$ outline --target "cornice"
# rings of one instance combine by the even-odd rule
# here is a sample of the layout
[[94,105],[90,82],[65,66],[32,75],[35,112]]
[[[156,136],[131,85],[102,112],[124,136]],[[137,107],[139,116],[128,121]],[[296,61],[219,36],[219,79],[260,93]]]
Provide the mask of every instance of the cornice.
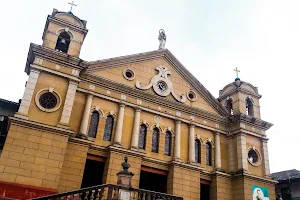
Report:
[[254,127],[265,131],[266,130],[267,130],[273,126],[273,124],[263,120],[257,118],[251,117],[242,113],[240,113],[238,114],[232,115],[230,118],[231,124],[238,123],[236,122],[241,122]]
[[49,125],[37,122],[24,119],[22,119],[14,117],[9,117],[10,120],[12,124],[16,124],[21,125],[27,127],[35,128],[36,129],[41,130],[55,134],[59,134],[63,135],[72,136],[74,133],[74,131],[67,129],[62,128]]
[[161,160],[145,156],[142,158],[142,162],[144,163],[148,163],[156,165],[168,167],[169,163],[168,161]]
[[256,133],[243,129],[240,128],[240,129],[235,130],[231,132],[230,132],[229,136],[233,137],[240,134],[250,135],[255,137],[263,139],[263,140],[266,139],[267,136],[264,134],[265,135],[257,133]]
[[220,101],[235,93],[240,92],[244,94],[253,96],[259,99],[260,97],[261,99],[262,95],[251,92],[243,88],[236,88],[232,90],[231,90],[227,93],[217,98]]
[[46,72],[57,75],[58,76],[64,77],[68,79],[76,82],[76,83],[80,82],[80,79],[78,77],[68,74],[53,70],[52,69],[43,67],[38,65],[32,64],[31,63],[31,68],[33,69],[37,69],[37,70]]
[[278,181],[267,178],[257,176],[249,174],[250,173],[238,173],[240,174],[236,174],[232,175],[232,178],[244,178],[252,180],[254,180],[269,184],[274,184],[278,183]]
[[218,171],[215,171],[211,172],[211,175],[215,175],[215,176],[227,178],[231,178],[231,174],[226,173]]
[[172,166],[179,167],[184,169],[188,169],[193,171],[200,172],[200,174],[203,170],[203,168],[195,165],[188,164],[183,162],[175,161],[171,161],[170,164]]
[[57,51],[43,46],[31,43],[30,45],[25,68],[25,71],[28,75],[30,72],[31,64],[32,64],[36,56],[37,57],[38,57],[45,60],[50,61],[59,65],[65,66],[73,69],[73,68],[77,69],[81,71],[87,67],[87,62],[80,59],[80,58],[68,55],[68,54]]
[[[81,81],[90,84],[96,85],[99,87],[112,91],[127,95],[133,98],[140,99],[144,101],[153,103],[159,106],[165,107],[190,115],[203,119],[208,120],[225,125],[225,126],[229,124],[228,118],[220,115],[216,114],[197,108],[187,105],[154,95],[154,94],[143,91],[137,89],[117,82],[106,79],[106,78],[91,74],[88,74],[87,77],[81,77]],[[140,105],[135,105],[138,106]]]

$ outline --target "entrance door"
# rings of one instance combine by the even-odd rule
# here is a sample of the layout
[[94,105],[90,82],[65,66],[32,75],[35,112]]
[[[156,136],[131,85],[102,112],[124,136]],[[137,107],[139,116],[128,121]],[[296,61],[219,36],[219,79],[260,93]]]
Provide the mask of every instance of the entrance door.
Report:
[[208,181],[202,180],[201,179],[200,188],[200,199],[203,200],[210,200],[210,185]]
[[139,188],[142,189],[158,192],[165,193],[167,192],[167,171],[155,169],[147,167],[142,167],[142,169],[140,175],[140,181]]
[[88,155],[85,166],[83,178],[81,188],[91,187],[92,186],[101,185],[102,183],[103,174],[105,163],[103,158],[97,156],[89,155]]

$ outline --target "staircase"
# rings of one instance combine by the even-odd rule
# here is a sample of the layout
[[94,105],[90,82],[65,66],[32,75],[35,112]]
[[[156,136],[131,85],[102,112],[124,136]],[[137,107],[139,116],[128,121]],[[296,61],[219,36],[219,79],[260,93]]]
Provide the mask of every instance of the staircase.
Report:
[[89,200],[183,200],[183,197],[174,196],[169,194],[161,193],[140,189],[118,185],[108,184],[103,184],[105,185],[100,185],[82,189],[64,193],[51,195],[43,197],[35,198],[32,200]]

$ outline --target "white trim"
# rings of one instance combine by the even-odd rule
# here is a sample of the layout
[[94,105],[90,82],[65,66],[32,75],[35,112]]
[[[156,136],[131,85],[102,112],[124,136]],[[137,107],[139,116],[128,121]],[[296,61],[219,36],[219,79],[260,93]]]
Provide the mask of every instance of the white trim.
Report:
[[74,81],[80,82],[81,80],[77,77],[70,75],[60,72],[47,68],[33,64],[30,65],[32,69],[36,69],[42,71],[43,71],[57,75],[63,77],[70,79]]
[[[247,151],[247,159],[249,163],[253,166],[257,167],[261,165],[262,161],[262,156],[261,154],[255,146],[252,146],[248,148]],[[251,162],[248,155],[250,150],[251,150],[255,151],[258,157],[258,161],[255,163]]]

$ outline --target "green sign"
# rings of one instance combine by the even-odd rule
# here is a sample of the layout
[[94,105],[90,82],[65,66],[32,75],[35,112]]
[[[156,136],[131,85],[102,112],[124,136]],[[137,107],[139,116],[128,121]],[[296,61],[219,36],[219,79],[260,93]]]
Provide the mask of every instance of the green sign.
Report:
[[252,186],[252,190],[253,200],[267,200],[271,199],[269,198],[269,194],[268,189],[263,187],[257,186]]

